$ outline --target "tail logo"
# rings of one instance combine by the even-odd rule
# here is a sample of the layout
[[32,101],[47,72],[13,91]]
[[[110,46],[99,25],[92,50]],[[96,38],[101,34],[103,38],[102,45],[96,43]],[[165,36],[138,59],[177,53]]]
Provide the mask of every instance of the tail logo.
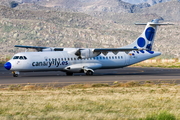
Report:
[[[135,48],[141,48],[146,50],[147,51],[152,51],[153,43],[154,43],[154,39],[156,32],[158,26],[165,25],[172,25],[174,24],[164,23],[159,23],[160,20],[164,20],[161,18],[157,19],[155,19],[150,22],[146,23],[148,24],[144,23],[136,23],[136,25],[146,25],[146,26],[142,34],[132,43],[124,47],[121,48],[126,48],[126,47],[130,48],[134,47]],[[144,51],[142,50],[139,52],[144,53]],[[153,54],[153,52],[150,53]],[[138,51],[137,52],[138,54]]]
[[151,27],[150,27],[146,29],[145,34],[146,37],[148,41],[152,41],[155,33],[155,29]]
[[141,37],[139,39],[138,37],[137,43],[139,47],[144,47],[146,43],[145,39]]
[[151,51],[152,49],[152,44],[155,33],[155,29],[152,27],[148,27],[145,31],[144,36],[146,37],[139,37],[137,41],[137,45],[142,48],[145,47],[146,44],[146,48]]

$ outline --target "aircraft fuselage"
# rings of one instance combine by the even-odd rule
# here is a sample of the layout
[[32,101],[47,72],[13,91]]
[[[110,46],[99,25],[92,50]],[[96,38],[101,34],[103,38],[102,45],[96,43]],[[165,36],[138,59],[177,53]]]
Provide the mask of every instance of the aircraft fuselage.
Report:
[[132,51],[128,53],[122,52],[115,54],[111,52],[109,52],[106,56],[102,54],[98,56],[91,58],[89,58],[81,59],[74,55],[69,54],[65,51],[47,52],[24,52],[15,54],[12,59],[8,61],[11,65],[9,69],[9,70],[22,72],[27,71],[59,71],[76,72],[80,72],[84,66],[94,70],[97,69],[104,69],[121,68],[153,57],[160,55],[160,52],[151,52],[147,51],[143,50],[145,51]]

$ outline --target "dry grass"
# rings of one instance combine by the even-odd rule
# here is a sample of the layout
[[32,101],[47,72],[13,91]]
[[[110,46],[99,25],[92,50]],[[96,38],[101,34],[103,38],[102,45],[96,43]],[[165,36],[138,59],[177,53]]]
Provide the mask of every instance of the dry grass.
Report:
[[[147,82],[144,86],[134,82],[126,83],[119,83],[115,82],[115,85],[99,84],[95,85],[72,85],[61,88],[45,88],[34,85],[22,86],[15,86],[5,87],[7,89],[1,88],[0,97],[0,119],[57,119],[80,120],[78,119],[95,120],[120,120],[124,119],[128,120],[133,119],[146,119],[149,115],[162,113],[160,112],[165,111],[169,114],[173,115],[175,118],[180,119],[180,87],[177,85],[172,85],[168,84],[162,85],[158,85],[152,84]],[[127,86],[125,87],[118,87],[120,86]]]
[[180,68],[180,62],[164,63],[166,62],[162,63],[164,62],[149,63],[139,62],[141,63],[138,63],[131,66],[135,66],[148,67],[155,67],[168,68]]

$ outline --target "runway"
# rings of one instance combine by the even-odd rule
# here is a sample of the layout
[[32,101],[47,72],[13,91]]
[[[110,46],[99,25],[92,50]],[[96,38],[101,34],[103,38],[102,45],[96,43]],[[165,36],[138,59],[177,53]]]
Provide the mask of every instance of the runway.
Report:
[[11,73],[11,71],[6,70],[1,64],[0,67],[0,85],[9,84],[23,84],[36,83],[40,84],[47,83],[56,83],[64,85],[76,83],[81,83],[79,84],[88,83],[112,83],[115,81],[121,82],[134,81],[171,81],[180,84],[180,69],[175,69],[155,68],[149,68],[133,67],[129,67],[117,69],[96,70],[93,76],[86,76],[85,74],[81,73],[75,73],[74,76],[66,76],[65,73],[59,71],[49,72],[24,72],[19,75],[19,77],[13,77]]

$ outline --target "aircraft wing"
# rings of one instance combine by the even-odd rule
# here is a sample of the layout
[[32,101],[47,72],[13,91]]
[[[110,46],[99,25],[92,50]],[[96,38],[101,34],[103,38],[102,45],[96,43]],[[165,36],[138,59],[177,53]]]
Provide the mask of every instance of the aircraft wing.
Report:
[[109,51],[114,52],[125,51],[123,52],[129,51],[136,50],[134,51],[144,50],[140,48],[96,48],[95,47],[94,52],[111,52]]
[[20,45],[16,45],[13,47],[17,47],[31,49],[36,49],[38,51],[42,51],[44,49],[53,49],[55,51],[63,51],[64,48],[55,48],[47,47],[33,46],[24,46]]
[[95,48],[93,51],[95,54],[96,52],[99,53],[97,52],[102,53],[105,55],[109,54],[107,53],[110,52],[114,52],[112,53],[117,54],[119,52],[124,52],[129,53],[129,52],[134,50],[137,51],[144,50],[146,49],[138,48]]

